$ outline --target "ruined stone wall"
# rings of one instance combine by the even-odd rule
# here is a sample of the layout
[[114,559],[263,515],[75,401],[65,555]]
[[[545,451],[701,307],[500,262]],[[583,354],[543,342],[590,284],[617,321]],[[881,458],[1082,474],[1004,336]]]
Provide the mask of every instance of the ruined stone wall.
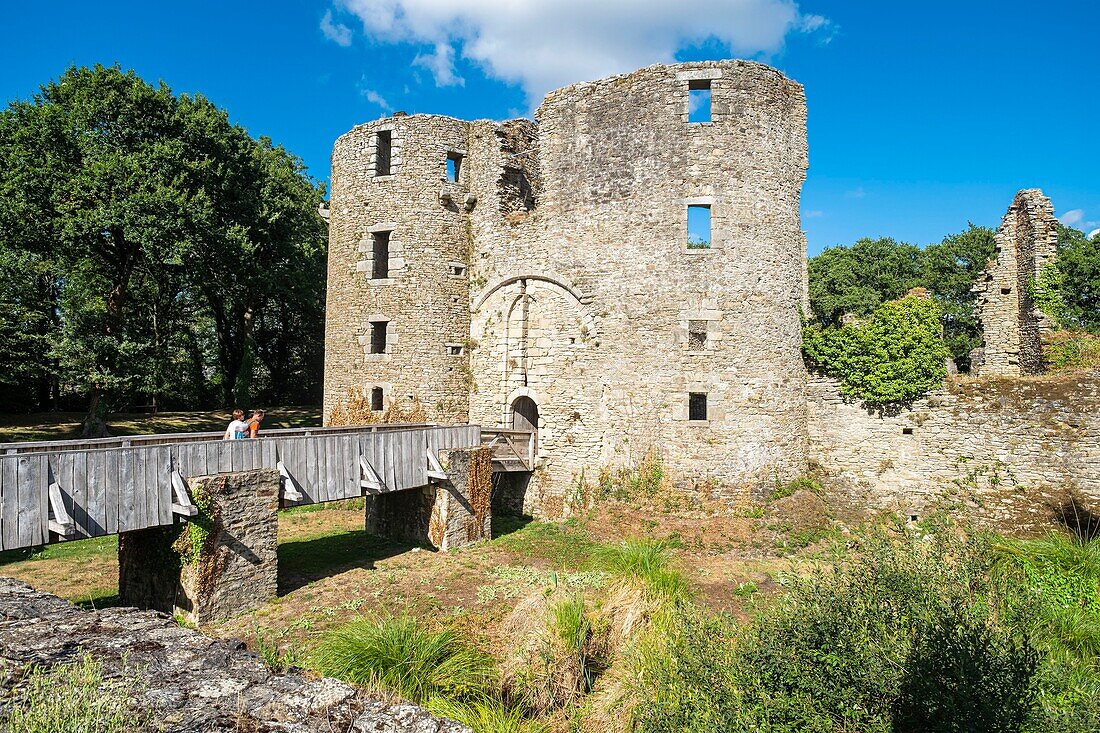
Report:
[[856,509],[887,510],[920,516],[937,506],[996,523],[1001,529],[1027,531],[1047,524],[1052,510],[1073,495],[1100,511],[1100,373],[1061,377],[964,380],[923,398],[908,408],[879,411],[843,399],[832,379],[812,378],[809,387],[810,461],[827,476],[835,499]]
[[[469,291],[467,270],[471,248],[464,215],[468,190],[462,169],[458,183],[447,181],[447,155],[467,153],[469,123],[429,114],[388,118],[357,127],[337,140],[333,153],[327,300],[324,413],[327,418],[335,404],[354,388],[368,392],[375,387],[383,388],[384,406],[393,402],[406,411],[418,400],[433,421],[465,423],[468,413],[469,372],[466,343],[469,333]],[[372,234],[389,231],[389,277],[375,279]],[[378,132],[389,132],[393,142],[390,175],[376,176]],[[371,322],[387,322],[385,353],[371,353]]]
[[[340,139],[334,150],[326,346],[326,413],[349,386],[385,385],[388,395],[413,394],[454,405],[453,415],[488,426],[511,425],[516,398],[528,397],[539,406],[539,467],[526,492],[525,510],[544,516],[560,516],[580,480],[593,481],[603,465],[637,462],[652,447],[662,452],[675,481],[708,482],[727,494],[765,489],[802,473],[806,466],[805,375],[801,359],[798,307],[805,302],[805,241],[799,227],[799,195],[808,162],[803,88],[769,67],[750,62],[724,61],[648,67],[631,74],[568,87],[548,94],[533,121],[467,122],[427,116],[397,117],[357,128]],[[392,222],[407,268],[386,285],[365,280],[361,237],[379,222]],[[390,181],[370,177],[372,133],[391,126],[398,161]],[[440,205],[439,189],[446,149],[464,145],[463,178],[451,205]],[[367,320],[389,316],[397,339],[384,358],[362,353]],[[687,206],[710,205],[712,240],[709,248],[687,247]],[[688,123],[689,85],[710,82],[712,121]],[[461,282],[436,277],[450,258],[469,254],[469,271]],[[706,394],[707,420],[688,420],[689,393]],[[466,354],[447,358],[434,350],[449,341],[468,339]]]
[[1050,327],[1048,319],[1036,308],[1029,295],[1029,286],[1045,265],[1055,257],[1057,244],[1057,223],[1050,200],[1036,188],[1018,192],[996,234],[997,254],[975,287],[977,312],[983,328],[984,344],[972,369],[973,374],[1014,376],[1042,373],[1041,333]]

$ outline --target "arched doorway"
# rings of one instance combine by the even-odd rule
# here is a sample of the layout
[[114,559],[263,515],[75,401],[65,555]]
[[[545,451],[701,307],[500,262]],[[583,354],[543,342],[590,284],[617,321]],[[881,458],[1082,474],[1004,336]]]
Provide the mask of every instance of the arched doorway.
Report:
[[527,396],[521,396],[516,398],[512,404],[512,422],[511,429],[516,430],[530,431],[537,434],[539,413],[537,405],[534,400]]

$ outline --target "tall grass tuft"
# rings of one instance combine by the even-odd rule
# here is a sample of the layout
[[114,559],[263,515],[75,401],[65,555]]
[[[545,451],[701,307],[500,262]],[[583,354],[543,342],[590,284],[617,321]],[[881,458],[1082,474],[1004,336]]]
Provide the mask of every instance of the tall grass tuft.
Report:
[[0,712],[0,730],[18,731],[22,733],[122,733],[134,730],[141,730],[148,721],[148,713],[130,706],[139,693],[135,681],[109,683],[104,677],[102,665],[86,654],[73,664],[57,667],[51,670],[36,667],[26,678],[25,693],[14,704],[6,721]]
[[429,700],[426,706],[433,714],[456,721],[468,726],[476,733],[549,733],[551,727],[543,722],[528,720],[523,709],[518,707],[506,707],[499,700],[486,699],[464,702],[438,697]]
[[415,620],[407,616],[379,619],[360,619],[331,631],[310,656],[311,665],[320,673],[357,684],[384,688],[418,704],[439,697],[467,701],[492,695],[498,689],[498,677],[494,663],[490,657],[466,645],[451,631],[431,632],[421,629]]
[[689,587],[683,575],[673,567],[670,553],[672,546],[669,542],[638,538],[631,538],[618,545],[602,548],[596,553],[597,561],[604,571],[641,586],[648,596],[656,600],[676,603],[686,601],[690,595]]

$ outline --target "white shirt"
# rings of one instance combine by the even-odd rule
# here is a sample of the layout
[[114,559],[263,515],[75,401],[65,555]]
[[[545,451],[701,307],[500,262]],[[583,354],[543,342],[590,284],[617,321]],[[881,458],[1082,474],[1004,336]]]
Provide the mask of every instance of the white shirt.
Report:
[[240,439],[247,438],[249,435],[248,423],[242,420],[233,420],[229,425],[226,432],[226,439]]

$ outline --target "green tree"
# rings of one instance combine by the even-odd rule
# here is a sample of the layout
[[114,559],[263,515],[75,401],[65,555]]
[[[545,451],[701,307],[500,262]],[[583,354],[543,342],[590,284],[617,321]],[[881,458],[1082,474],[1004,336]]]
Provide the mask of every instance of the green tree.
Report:
[[969,352],[982,343],[982,331],[975,312],[975,294],[971,289],[989,262],[996,254],[995,232],[991,228],[976,226],[972,222],[965,231],[947,237],[940,243],[927,246],[921,254],[921,285],[931,292],[941,310],[944,329],[944,340],[954,359],[964,371],[969,369]]
[[825,373],[840,380],[842,393],[874,405],[909,402],[941,385],[946,375],[945,361],[949,354],[942,340],[939,308],[934,301],[911,295],[881,305],[864,321],[836,326],[809,325],[803,329],[803,350],[812,363]]
[[1090,240],[1082,231],[1059,225],[1058,253],[1055,261],[1046,266],[1034,285],[1034,296],[1038,306],[1064,328],[1085,330],[1094,333],[1100,333],[1100,233]]
[[888,238],[871,239],[863,237],[850,247],[829,248],[809,261],[809,290],[811,309],[815,318],[824,325],[836,325],[846,313],[858,316],[868,316],[882,303],[902,297],[907,291],[921,283],[921,252],[918,247]]
[[[61,381],[89,400],[85,432],[100,430],[107,400],[165,397],[177,401],[203,400],[213,388],[224,405],[245,401],[256,356],[280,356],[258,368],[276,388],[271,397],[309,402],[307,369],[315,373],[323,327],[324,225],[316,210],[325,191],[308,180],[302,162],[265,138],[256,140],[202,96],[176,96],[162,83],[155,87],[119,67],[72,68],[28,102],[14,102],[0,114],[0,247],[14,258],[36,257],[51,264],[55,276],[43,293],[53,292],[54,325],[50,353]],[[266,314],[273,302],[277,316]],[[269,324],[258,332],[256,322]]]

